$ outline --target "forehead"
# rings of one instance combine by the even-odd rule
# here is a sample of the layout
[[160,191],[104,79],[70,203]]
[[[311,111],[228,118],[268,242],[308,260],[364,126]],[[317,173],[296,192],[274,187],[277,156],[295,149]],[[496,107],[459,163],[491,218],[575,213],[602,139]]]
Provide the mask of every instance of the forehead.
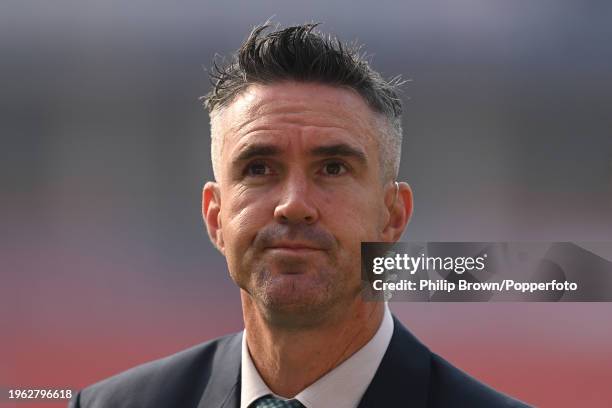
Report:
[[252,85],[243,92],[228,106],[213,117],[213,131],[216,137],[223,137],[223,142],[232,144],[261,130],[270,130],[289,131],[298,129],[318,135],[329,134],[342,135],[367,144],[378,142],[378,134],[382,116],[372,110],[358,93],[351,89],[320,84],[287,81],[268,85]]

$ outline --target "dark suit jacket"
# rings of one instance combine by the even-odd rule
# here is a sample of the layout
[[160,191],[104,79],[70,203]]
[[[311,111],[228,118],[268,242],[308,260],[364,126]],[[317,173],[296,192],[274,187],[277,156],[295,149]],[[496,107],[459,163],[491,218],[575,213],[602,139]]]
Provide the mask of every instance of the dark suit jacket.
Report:
[[[239,333],[207,342],[163,359],[147,363],[88,387],[76,394],[70,404],[71,408],[172,407],[239,408],[240,396],[241,334]],[[394,330],[389,346],[373,379],[360,402],[359,408],[382,407],[408,407],[412,408],[437,407],[526,407],[526,405],[497,392],[454,367],[442,358],[431,352],[412,335],[398,320],[394,318]]]

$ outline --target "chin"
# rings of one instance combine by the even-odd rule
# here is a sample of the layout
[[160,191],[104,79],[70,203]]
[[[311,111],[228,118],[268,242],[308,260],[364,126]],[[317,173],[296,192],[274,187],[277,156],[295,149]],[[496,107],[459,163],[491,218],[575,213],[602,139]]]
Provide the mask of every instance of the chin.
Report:
[[264,285],[260,287],[260,294],[267,304],[271,306],[284,307],[315,307],[321,303],[325,303],[325,299],[330,297],[326,295],[330,288],[327,283],[310,274],[280,274],[269,277]]
[[334,298],[330,292],[330,285],[320,281],[311,275],[301,274],[284,274],[271,277],[264,284],[251,292],[257,303],[269,320],[276,324],[305,326],[309,322],[314,324],[321,320],[331,309],[334,303]]

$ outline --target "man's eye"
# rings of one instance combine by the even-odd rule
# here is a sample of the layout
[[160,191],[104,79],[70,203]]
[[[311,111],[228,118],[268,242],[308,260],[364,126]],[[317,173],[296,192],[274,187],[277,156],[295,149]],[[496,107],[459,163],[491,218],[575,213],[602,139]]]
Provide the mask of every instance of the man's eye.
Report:
[[269,166],[264,163],[260,163],[256,162],[250,164],[246,167],[245,172],[244,172],[246,176],[261,176],[270,175],[272,172]]
[[347,168],[343,163],[339,162],[329,162],[324,165],[322,170],[324,175],[333,176],[338,176],[343,174],[347,172]]

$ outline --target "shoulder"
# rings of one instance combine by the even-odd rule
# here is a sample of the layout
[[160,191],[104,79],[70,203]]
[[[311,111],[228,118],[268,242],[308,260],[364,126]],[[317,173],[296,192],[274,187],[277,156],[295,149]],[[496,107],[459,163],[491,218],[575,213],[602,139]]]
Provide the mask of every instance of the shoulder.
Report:
[[121,407],[144,406],[150,407],[181,406],[195,406],[198,402],[212,377],[213,366],[223,367],[223,360],[228,357],[236,359],[235,354],[240,352],[241,333],[237,333],[200,344],[167,357],[140,365],[85,388],[76,395],[72,402],[71,407]]
[[389,405],[397,405],[400,401],[404,402],[409,406],[428,407],[432,408],[454,406],[479,407],[513,407],[520,408],[529,406],[499,392],[470,376],[430,350],[413,335],[395,317],[393,335],[379,369],[366,393],[362,407],[378,406],[378,402],[383,400]]
[[528,407],[528,405],[497,391],[450,364],[449,362],[434,353],[431,353],[430,376],[430,392],[429,396],[430,406],[437,407],[453,406],[461,402],[461,405],[475,407],[514,407],[519,408]]

